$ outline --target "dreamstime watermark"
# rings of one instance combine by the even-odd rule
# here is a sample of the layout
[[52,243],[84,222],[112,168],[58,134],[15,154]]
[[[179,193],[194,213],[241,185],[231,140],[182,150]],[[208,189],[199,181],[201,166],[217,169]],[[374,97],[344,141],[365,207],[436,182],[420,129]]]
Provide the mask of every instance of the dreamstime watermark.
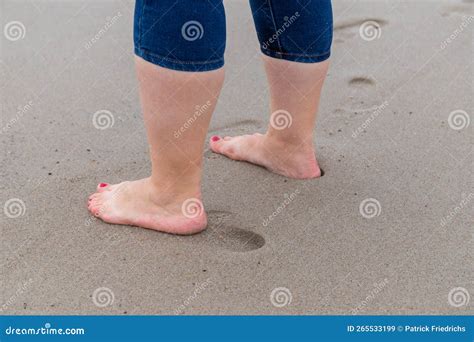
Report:
[[202,38],[204,34],[204,29],[201,23],[197,21],[194,20],[184,23],[181,29],[181,33],[183,38],[188,41],[194,41]]
[[300,191],[301,190],[297,189],[296,190],[288,195],[289,194],[284,195],[285,199],[276,209],[276,210],[272,212],[273,213],[263,220],[262,224],[265,228],[272,221],[295,199],[300,192]]
[[113,305],[115,298],[113,291],[109,288],[105,287],[100,287],[93,291],[92,299],[93,303],[98,307],[103,308],[108,306]]
[[274,289],[273,289],[270,294],[270,300],[273,306],[280,308],[284,307],[290,304],[291,304],[292,300],[293,297],[291,292],[288,288],[284,287],[278,287]]
[[372,41],[381,37],[381,27],[379,23],[375,21],[369,20],[371,21],[366,21],[360,25],[359,30],[359,34],[362,39],[366,41]]
[[211,107],[212,103],[208,100],[205,104],[201,105],[197,105],[195,106],[195,110],[192,116],[186,120],[186,121],[179,129],[174,132],[174,136],[177,140],[187,129],[189,129],[192,125],[200,116],[208,111]]
[[451,306],[455,307],[459,307],[466,306],[469,304],[470,300],[470,295],[467,289],[466,289],[462,287],[456,287],[452,289],[451,289],[448,294],[448,302]]
[[114,116],[110,111],[106,110],[99,110],[93,114],[92,122],[95,128],[100,130],[104,130],[113,127],[115,120]]
[[22,284],[21,285],[13,295],[0,307],[0,312],[2,312],[8,309],[11,305],[15,303],[21,295],[27,291],[28,287],[32,284],[33,280],[34,279],[30,278],[27,281]]
[[268,49],[269,45],[277,41],[280,36],[300,17],[300,13],[298,11],[289,17],[287,16],[283,17],[284,21],[283,23],[270,38],[261,45],[262,49]]
[[204,210],[203,204],[202,201],[196,198],[189,198],[183,202],[181,209],[183,215],[188,218],[194,218],[198,217],[203,214]]
[[43,327],[35,328],[27,327],[29,328],[21,328],[9,326],[8,328],[5,328],[5,334],[8,335],[85,335],[85,328],[53,328],[50,323],[45,323]]
[[377,106],[365,121],[352,132],[352,138],[356,139],[363,131],[367,129],[376,118],[385,110],[388,105],[388,101],[384,101],[381,105]]
[[[107,230],[101,235],[101,239],[102,243],[108,246],[108,247],[120,245],[119,244],[126,240],[126,237],[123,230]],[[95,221],[96,221],[98,216],[102,215],[103,208],[101,207],[97,216],[92,216],[85,221],[85,226],[88,227]]]
[[[94,221],[95,222],[97,219],[97,217],[100,217],[107,207],[106,208],[106,204],[103,204],[97,211],[94,216],[91,216],[86,219],[84,223],[84,224],[86,227],[90,227]],[[114,193],[113,197],[117,196]]]
[[470,117],[469,115],[466,111],[458,109],[460,110],[455,110],[450,113],[448,117],[448,123],[451,129],[456,130],[461,130],[468,127],[470,124]]
[[4,205],[4,213],[7,217],[12,218],[17,218],[22,216],[25,215],[26,211],[26,206],[24,202],[21,199],[17,198],[12,198],[8,200],[7,200]]
[[449,213],[442,218],[440,223],[441,227],[444,227],[450,223],[456,215],[462,211],[472,200],[474,197],[474,193],[470,193],[466,196],[464,195],[462,200],[454,207],[449,211]]
[[0,134],[2,134],[6,132],[14,126],[26,113],[32,109],[33,105],[33,101],[29,100],[27,104],[22,106],[18,106],[18,108],[15,116],[9,120],[5,126],[3,126],[1,132],[0,130]]
[[456,40],[459,35],[474,21],[474,16],[470,15],[471,16],[464,16],[462,21],[460,25],[440,44],[440,49],[442,50],[446,49],[447,46],[455,40]]
[[182,304],[177,307],[174,311],[175,315],[179,315],[183,313],[186,308],[204,291],[209,288],[212,284],[212,282],[210,278],[209,278],[194,288],[193,294],[186,298],[182,303]]
[[103,27],[101,27],[97,33],[84,44],[84,48],[87,50],[89,49],[104,36],[107,31],[118,21],[121,16],[122,18],[122,13],[119,11],[117,14],[112,17],[106,17],[106,21]]
[[9,21],[4,27],[4,34],[5,38],[11,41],[17,41],[21,39],[25,38],[26,33],[26,29],[23,23],[19,21]]
[[373,198],[367,198],[362,201],[359,206],[359,211],[361,215],[365,218],[370,219],[379,216],[381,212],[381,205],[379,201],[377,199]]
[[96,221],[98,219],[94,216],[92,216],[85,219],[84,224],[86,227],[90,227],[92,224],[92,223]]
[[373,301],[376,297],[385,287],[389,282],[387,278],[385,278],[379,283],[374,283],[373,288],[362,302],[361,302],[353,309],[351,309],[351,313],[354,315],[358,314],[366,308],[369,303]]
[[274,129],[278,130],[282,130],[291,127],[292,123],[292,117],[291,115],[288,111],[281,109],[273,112],[270,117],[270,124]]

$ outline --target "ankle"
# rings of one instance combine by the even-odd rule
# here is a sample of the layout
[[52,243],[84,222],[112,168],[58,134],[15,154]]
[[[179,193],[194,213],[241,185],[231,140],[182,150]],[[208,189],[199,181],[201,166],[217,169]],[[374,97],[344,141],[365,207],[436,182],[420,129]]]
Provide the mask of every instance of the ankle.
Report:
[[148,189],[150,198],[153,202],[162,206],[173,205],[184,201],[191,198],[201,199],[201,195],[200,182],[191,182],[188,180],[178,181],[180,180],[161,180],[150,177],[149,180],[149,189]]
[[286,151],[290,153],[300,152],[305,153],[314,153],[314,147],[311,135],[307,136],[300,135],[296,136],[294,135],[273,133],[272,131],[268,131],[265,135],[265,139],[264,140],[266,145],[271,147],[276,148],[282,151]]

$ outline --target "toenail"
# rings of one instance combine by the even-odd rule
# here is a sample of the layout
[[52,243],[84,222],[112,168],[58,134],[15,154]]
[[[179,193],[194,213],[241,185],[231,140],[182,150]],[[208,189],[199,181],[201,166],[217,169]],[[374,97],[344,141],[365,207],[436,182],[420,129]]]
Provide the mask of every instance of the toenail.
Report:
[[99,187],[103,188],[101,187],[105,187],[109,184],[105,183],[101,183],[100,182]]
[[220,139],[220,137],[218,136],[214,136],[210,139],[214,142],[221,140]]

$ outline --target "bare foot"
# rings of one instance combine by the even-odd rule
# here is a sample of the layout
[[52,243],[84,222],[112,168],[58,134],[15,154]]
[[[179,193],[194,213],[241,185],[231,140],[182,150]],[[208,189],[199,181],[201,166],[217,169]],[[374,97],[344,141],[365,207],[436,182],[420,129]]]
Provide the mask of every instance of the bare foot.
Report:
[[318,165],[312,145],[298,143],[293,145],[287,142],[283,142],[272,139],[265,135],[257,133],[251,135],[245,135],[233,137],[225,137],[213,136],[210,141],[210,146],[213,152],[222,154],[233,160],[245,161],[262,166],[275,173],[291,178],[301,179],[316,178],[321,176],[321,171]]
[[105,183],[99,184],[96,192],[89,197],[88,208],[93,215],[109,223],[137,226],[169,233],[186,235],[197,233],[205,229],[207,224],[207,217],[200,199],[200,195],[192,196],[170,193],[163,193],[153,185],[149,178],[112,185]]

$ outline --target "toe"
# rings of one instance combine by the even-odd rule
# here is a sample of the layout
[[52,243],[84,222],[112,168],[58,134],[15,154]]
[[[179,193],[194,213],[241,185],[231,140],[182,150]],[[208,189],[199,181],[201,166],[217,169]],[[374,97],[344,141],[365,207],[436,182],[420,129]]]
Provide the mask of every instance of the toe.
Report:
[[101,196],[98,194],[94,194],[89,202],[88,206],[91,211],[102,206],[103,200],[102,196]]
[[219,153],[219,149],[222,144],[223,140],[220,136],[212,136],[209,143],[212,151],[218,153]]
[[90,207],[90,212],[95,216],[100,216],[100,214],[102,211],[103,206],[102,205],[100,202],[94,202]]
[[100,197],[100,193],[95,193],[91,195],[90,195],[88,199],[88,201],[89,203],[95,199],[99,197]]
[[100,192],[104,191],[109,190],[109,184],[107,183],[99,183],[97,187],[97,191]]
[[92,214],[92,209],[94,208],[93,201],[90,201],[88,204],[88,209]]
[[236,160],[240,160],[240,159],[237,153],[238,147],[238,145],[233,142],[237,140],[232,140],[230,141],[223,141],[219,147],[219,149],[218,153],[220,153],[232,159]]
[[239,146],[242,137],[238,136],[239,137],[231,137],[227,136],[222,138],[216,136],[211,138],[210,146],[212,151],[216,153],[222,154],[226,156],[231,159],[237,160],[241,160],[238,154]]

